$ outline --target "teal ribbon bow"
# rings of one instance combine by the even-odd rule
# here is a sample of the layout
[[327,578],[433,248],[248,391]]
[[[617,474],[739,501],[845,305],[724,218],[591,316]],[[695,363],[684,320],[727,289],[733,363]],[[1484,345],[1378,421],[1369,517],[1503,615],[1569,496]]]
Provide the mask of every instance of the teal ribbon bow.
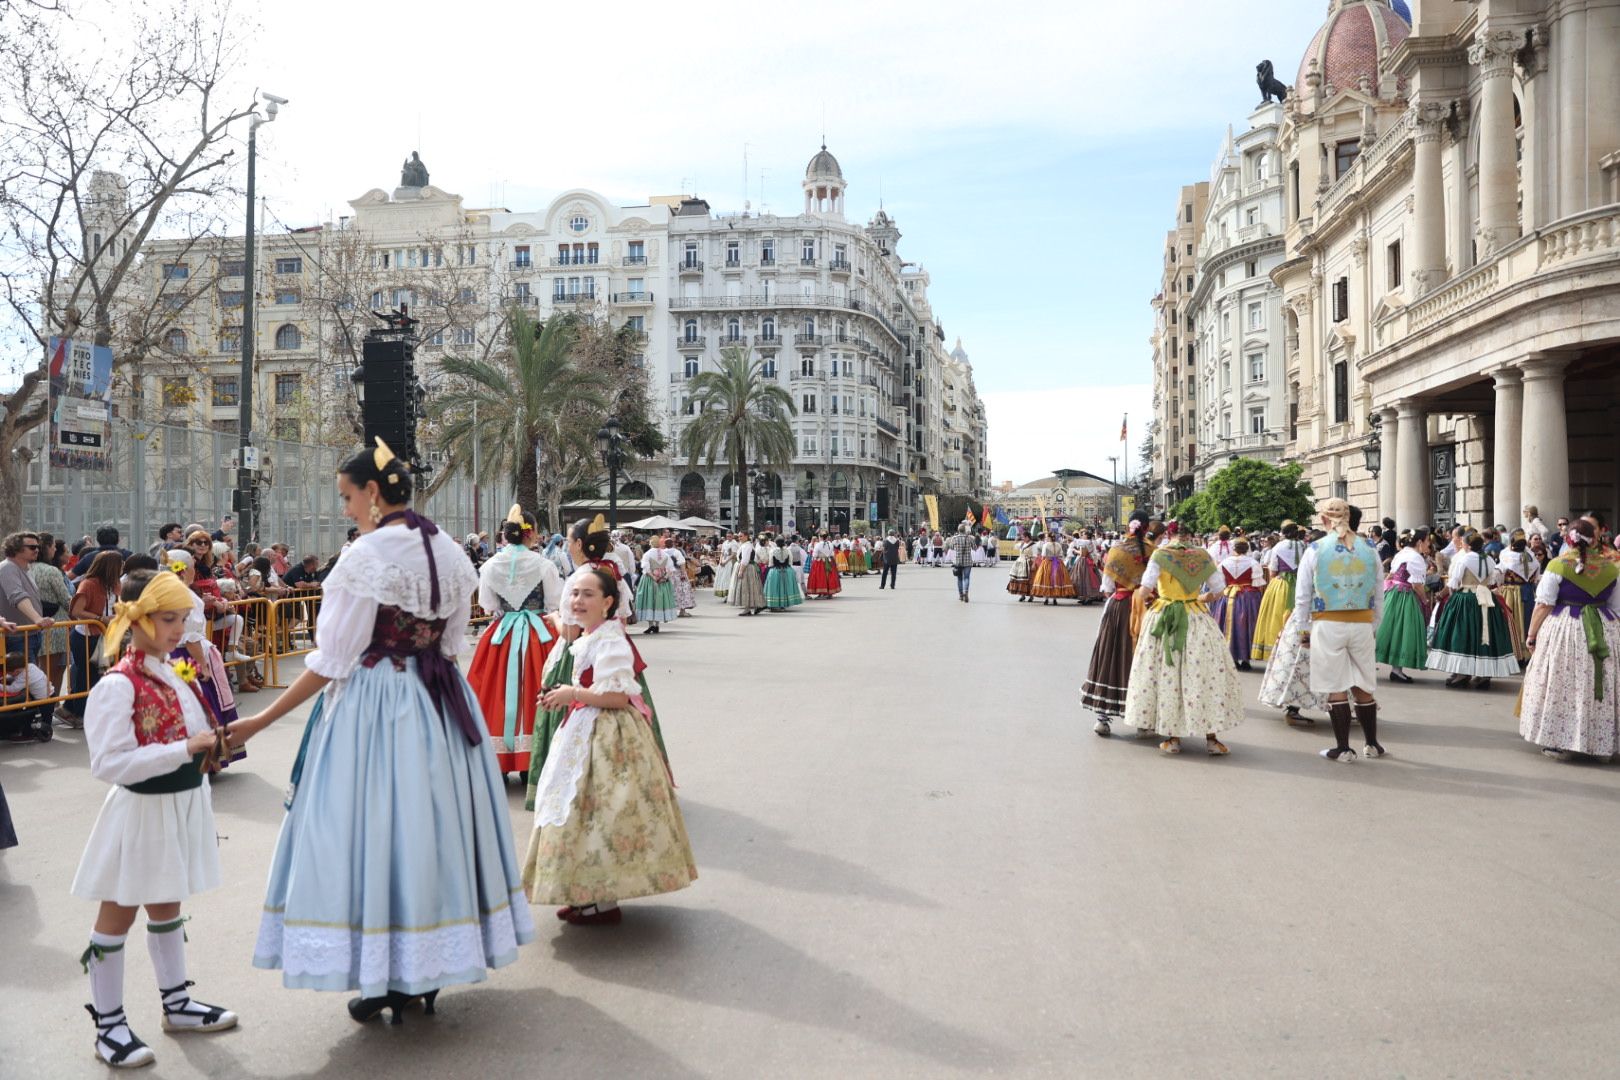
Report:
[[[553,639],[544,622],[543,613],[532,610],[518,610],[503,614],[491,639],[493,645],[499,646],[515,631],[518,635],[508,654],[506,678],[508,688],[514,688],[520,681],[524,661],[530,640],[527,630],[533,628],[542,643]],[[520,724],[518,694],[509,691],[505,696],[504,743],[508,751],[515,750],[515,742]]]

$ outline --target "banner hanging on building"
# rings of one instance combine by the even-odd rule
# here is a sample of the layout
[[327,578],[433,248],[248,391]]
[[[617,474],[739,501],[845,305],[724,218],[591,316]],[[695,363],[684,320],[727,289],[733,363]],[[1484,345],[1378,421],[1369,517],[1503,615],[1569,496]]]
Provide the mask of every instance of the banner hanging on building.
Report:
[[106,470],[111,437],[111,395],[113,356],[110,348],[64,338],[51,338],[49,344],[49,449],[52,466],[97,471]]
[[933,494],[925,494],[924,499],[929,518],[931,531],[940,532],[939,510],[937,496]]

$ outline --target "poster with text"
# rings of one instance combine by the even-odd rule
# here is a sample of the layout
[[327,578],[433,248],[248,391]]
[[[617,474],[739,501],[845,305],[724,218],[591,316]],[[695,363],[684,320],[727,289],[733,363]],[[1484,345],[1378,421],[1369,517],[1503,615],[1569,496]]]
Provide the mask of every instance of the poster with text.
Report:
[[113,356],[110,348],[64,338],[51,338],[49,346],[50,461],[57,467],[99,471],[107,468],[107,456],[111,438],[111,396]]

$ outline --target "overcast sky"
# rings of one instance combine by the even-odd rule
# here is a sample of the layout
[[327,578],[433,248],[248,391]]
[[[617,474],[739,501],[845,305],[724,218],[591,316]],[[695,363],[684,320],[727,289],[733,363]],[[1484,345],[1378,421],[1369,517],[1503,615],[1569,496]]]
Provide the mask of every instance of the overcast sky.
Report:
[[493,3],[359,5],[287,0],[272,5],[237,2],[262,22],[240,76],[292,101],[261,133],[259,185],[277,219],[295,227],[347,212],[346,200],[397,184],[400,161],[418,149],[436,186],[463,195],[470,204],[537,210],[559,191],[584,186],[628,205],[654,194],[696,191],[718,210],[739,210],[744,200],[787,214],[800,207],[803,169],[824,135],[848,179],[848,215],[863,223],[882,204],[902,228],[901,256],[926,265],[948,339],[962,338],[989,406],[993,477],[1023,482],[1065,465],[1106,475],[1126,410],[1133,445],[1149,421],[1151,302],[1180,184],[1206,179],[1227,124],[1242,126],[1258,100],[1253,67],[1268,57],[1288,83],[1325,11],[1324,2],[1138,0],[1110,5],[1070,0],[1003,5],[943,0],[914,3],[826,0],[811,5],[711,3],[687,7],[627,1],[595,6]]

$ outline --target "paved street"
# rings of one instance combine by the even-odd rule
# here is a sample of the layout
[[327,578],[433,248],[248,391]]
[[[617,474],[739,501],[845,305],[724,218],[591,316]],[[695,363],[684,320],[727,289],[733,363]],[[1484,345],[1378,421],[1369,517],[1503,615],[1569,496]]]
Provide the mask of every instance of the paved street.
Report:
[[[702,879],[681,894],[630,904],[619,929],[565,928],[542,909],[537,942],[484,985],[447,990],[435,1019],[413,1010],[403,1027],[354,1025],[340,995],[293,991],[248,964],[282,792],[301,726],[291,717],[252,744],[250,760],[214,787],[227,885],[190,905],[190,959],[199,997],[238,1009],[242,1028],[213,1038],[164,1036],[140,932],[131,937],[128,1002],[136,1028],[158,1051],[158,1077],[897,1076],[1274,1077],[1613,1076],[1620,1047],[1620,924],[1620,768],[1550,763],[1516,738],[1513,680],[1488,693],[1445,691],[1433,675],[1414,688],[1381,687],[1388,759],[1340,767],[1317,758],[1327,734],[1292,730],[1257,705],[1230,738],[1231,758],[1161,757],[1150,742],[1094,737],[1076,699],[1100,609],[1019,605],[1002,591],[1005,571],[977,572],[974,603],[957,604],[949,571],[903,566],[898,593],[878,592],[876,576],[848,582],[840,599],[744,621],[705,595],[697,616],[643,642]],[[0,857],[0,1077],[96,1077],[79,956],[93,912],[67,890],[104,787],[87,776],[81,735],[69,731],[47,746],[0,746],[0,774],[24,844]],[[521,846],[529,824],[514,786],[513,819]],[[1260,672],[1241,676],[1250,703]]]

